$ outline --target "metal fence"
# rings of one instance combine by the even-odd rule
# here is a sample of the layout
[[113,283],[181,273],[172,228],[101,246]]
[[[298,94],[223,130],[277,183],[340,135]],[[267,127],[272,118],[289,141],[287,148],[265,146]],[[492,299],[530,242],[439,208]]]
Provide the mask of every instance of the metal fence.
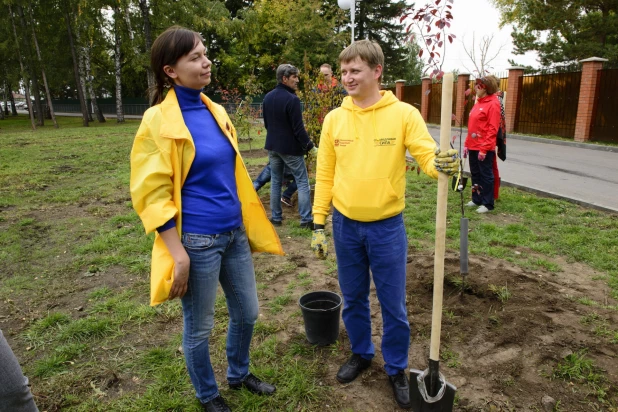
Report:
[[[432,83],[430,88],[429,101],[428,123],[441,124],[441,107],[442,87],[442,83]],[[453,85],[452,109],[452,113],[456,113],[457,88],[457,84],[455,81]]]
[[581,72],[573,72],[569,73],[558,73],[542,75],[524,76],[519,79],[521,92],[515,122],[514,132],[529,134],[551,134],[569,138],[574,137],[581,80]]
[[403,91],[402,101],[403,101],[413,106],[420,111],[421,110],[422,90],[422,84],[414,85],[404,86],[402,91]]
[[593,113],[591,132],[591,140],[604,141],[618,143],[618,118],[617,114],[618,102],[618,69],[606,69],[598,71],[598,90]]

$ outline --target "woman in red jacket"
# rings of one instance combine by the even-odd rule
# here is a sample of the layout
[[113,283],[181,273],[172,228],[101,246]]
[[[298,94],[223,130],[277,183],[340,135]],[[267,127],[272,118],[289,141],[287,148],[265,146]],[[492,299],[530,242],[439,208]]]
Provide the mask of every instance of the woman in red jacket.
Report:
[[465,142],[465,147],[469,153],[470,167],[472,178],[472,200],[466,205],[470,207],[478,206],[477,213],[486,213],[494,208],[494,181],[493,166],[495,155],[496,139],[501,117],[501,110],[498,98],[495,94],[498,90],[499,84],[496,76],[489,76],[476,79],[475,89],[477,101],[469,113],[468,132]]

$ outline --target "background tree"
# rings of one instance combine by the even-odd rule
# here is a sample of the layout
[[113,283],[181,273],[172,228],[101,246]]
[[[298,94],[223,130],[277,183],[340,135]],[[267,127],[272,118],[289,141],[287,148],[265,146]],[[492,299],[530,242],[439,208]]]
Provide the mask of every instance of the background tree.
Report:
[[472,41],[470,45],[466,46],[465,36],[462,40],[462,46],[465,52],[468,57],[473,68],[473,71],[464,64],[463,63],[464,68],[470,72],[476,73],[477,75],[482,76],[490,73],[493,68],[492,63],[499,55],[505,45],[494,45],[492,48],[492,44],[494,41],[494,34],[482,36],[477,42],[475,33],[473,32],[472,37]]
[[409,41],[419,46],[418,58],[423,58],[423,54],[427,60],[424,72],[431,70],[430,77],[434,78],[441,79],[444,73],[442,69],[443,62],[445,61],[447,44],[451,44],[455,40],[456,36],[450,32],[451,21],[453,18],[451,12],[453,0],[436,0],[419,8],[412,7],[408,8],[400,18],[401,23],[407,20],[406,33],[409,33]]
[[378,41],[384,53],[385,59],[385,70],[383,76],[383,82],[390,83],[402,78],[407,80],[411,77],[420,77],[420,72],[413,73],[414,69],[418,67],[417,58],[410,56],[409,48],[406,44],[406,35],[405,26],[400,22],[400,18],[408,7],[404,0],[363,0],[357,3],[356,29],[357,39],[366,39]]
[[330,16],[319,11],[322,3],[318,0],[300,0],[294,4],[284,0],[257,0],[251,9],[241,12],[241,20],[234,20],[231,25],[234,35],[234,39],[227,48],[218,50],[213,56],[215,64],[218,68],[215,79],[225,85],[245,85],[251,76],[255,76],[257,82],[263,85],[264,91],[270,91],[276,84],[275,71],[278,64],[289,63],[301,68],[306,54],[312,66],[316,67],[325,62],[335,62],[338,55],[344,44],[345,33],[337,33],[335,16]]
[[537,51],[542,64],[548,66],[571,62],[595,56],[606,58],[613,64],[618,63],[618,2],[614,0],[557,0],[549,1],[527,0],[493,0],[494,5],[502,12],[502,24],[513,24],[514,28],[512,35],[515,54],[523,54],[528,51]]

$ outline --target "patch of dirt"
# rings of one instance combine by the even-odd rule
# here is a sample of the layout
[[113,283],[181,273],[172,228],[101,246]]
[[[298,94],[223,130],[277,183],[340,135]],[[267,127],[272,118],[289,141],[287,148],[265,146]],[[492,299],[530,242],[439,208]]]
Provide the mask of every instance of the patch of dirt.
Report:
[[[581,322],[584,316],[594,312],[614,326],[618,323],[618,314],[615,310],[584,306],[575,300],[582,297],[615,305],[609,298],[604,280],[593,280],[598,274],[584,265],[566,265],[564,272],[553,274],[548,272],[523,270],[496,259],[471,256],[464,295],[459,286],[452,286],[459,277],[459,255],[450,251],[445,260],[444,312],[442,320],[441,349],[448,359],[441,360],[441,370],[447,380],[458,388],[459,401],[455,411],[515,411],[542,410],[541,400],[546,394],[558,401],[562,411],[579,411],[612,410],[608,405],[600,403],[586,384],[550,379],[553,369],[564,356],[585,349],[606,380],[605,385],[610,391],[605,399],[615,399],[618,382],[618,345],[611,343],[610,337],[596,336],[594,326]],[[349,341],[341,321],[338,356],[334,356],[325,349],[321,360],[324,364],[323,383],[334,388],[333,402],[340,402],[340,407],[355,411],[397,411],[383,366],[380,350],[382,322],[376,294],[372,288],[371,295],[373,338],[377,353],[372,366],[355,381],[346,385],[339,384],[334,377],[349,355]],[[433,283],[433,255],[413,252],[409,256],[407,288],[409,317],[412,328],[412,343],[409,354],[409,368],[426,369],[429,352]],[[300,271],[308,271],[313,282],[308,290],[339,290],[335,272],[329,275],[325,264],[314,260],[309,250],[309,239],[288,238],[284,235],[282,240],[287,256],[255,261],[257,271],[266,264],[272,267],[300,261],[304,266],[289,273],[282,273],[269,281],[269,286],[260,297],[264,316],[272,317],[265,307],[269,301],[284,293],[287,286]],[[283,322],[279,339],[305,339],[302,318],[289,317],[290,312],[298,309],[295,304],[273,317]],[[507,286],[511,296],[503,305],[488,285]],[[288,208],[285,212],[291,219],[295,214]]]
[[[465,286],[460,286],[459,257],[457,251],[447,251],[445,262],[444,305],[441,339],[441,370],[447,380],[458,388],[457,411],[543,411],[541,400],[546,394],[559,402],[559,411],[616,411],[618,380],[618,347],[609,336],[599,333],[598,324],[581,321],[592,313],[614,332],[618,329],[618,310],[609,308],[586,306],[576,301],[585,297],[610,307],[618,304],[609,297],[609,289],[598,273],[586,265],[566,262],[560,258],[549,259],[564,269],[557,273],[523,269],[501,260],[471,255]],[[285,344],[305,341],[305,332],[297,301],[306,292],[318,290],[339,291],[334,253],[326,261],[316,260],[310,249],[310,236],[293,236],[291,228],[299,224],[298,209],[283,206],[285,226],[277,229],[287,256],[255,255],[256,276],[262,287],[258,290],[261,308],[261,320],[278,324],[277,337]],[[106,286],[118,293],[136,282],[148,282],[130,275],[122,267],[110,267],[91,276],[83,276],[88,268],[50,279],[61,268],[68,267],[73,257],[60,255],[57,262],[47,263],[51,271],[45,276],[51,287],[39,296],[23,296],[14,302],[10,298],[0,304],[0,325],[23,364],[36,360],[26,349],[24,339],[13,339],[34,321],[52,311],[73,312],[87,305],[88,294],[94,289]],[[370,295],[372,311],[372,333],[377,352],[371,367],[352,383],[343,386],[334,379],[337,371],[350,355],[348,337],[341,321],[338,345],[318,349],[316,353],[322,368],[321,384],[333,387],[332,402],[321,410],[370,411],[398,411],[383,366],[380,350],[382,321],[376,294],[373,288]],[[423,369],[427,367],[430,341],[434,258],[431,253],[411,249],[408,256],[407,299],[412,332],[409,359],[410,368]],[[57,208],[45,206],[19,217],[33,217],[42,237],[53,228],[53,221],[67,217],[96,216],[103,221],[112,215],[126,213],[125,197],[113,202],[98,202]],[[597,365],[607,392],[603,404],[585,383],[550,378],[554,368],[565,356],[586,349],[586,356]],[[144,340],[143,333],[128,334],[123,341],[129,347],[136,349],[157,347],[157,342],[181,330],[181,322],[175,318],[170,322],[158,322],[148,326],[150,340]],[[112,393],[136,389],[137,393],[144,390],[144,383],[111,369],[101,368],[92,379],[97,388]],[[272,310],[276,298],[291,293],[291,300],[278,311]],[[243,153],[245,158],[266,157],[266,151],[258,149]],[[495,290],[506,286],[511,295],[502,303]],[[269,216],[269,192],[262,188],[261,198]],[[257,176],[264,165],[249,166],[250,176]],[[75,242],[80,241],[81,229],[75,228]],[[217,377],[224,377],[224,368],[217,368]],[[3,276],[11,277],[11,268],[5,268]],[[0,229],[7,228],[10,222],[0,222]],[[38,379],[31,379],[36,394]],[[32,282],[41,282],[33,273]],[[142,301],[149,301],[146,291]],[[499,220],[500,215],[487,218]]]
[[[595,314],[607,324],[613,332],[618,331],[618,313],[616,309],[582,305],[577,299],[588,298],[606,306],[616,306],[617,302],[611,299],[608,286],[598,273],[585,264],[568,262],[562,258],[546,258],[564,269],[557,273],[541,270],[526,270],[502,260],[471,255],[463,295],[458,251],[447,251],[445,258],[445,278],[441,341],[441,371],[449,382],[457,387],[458,403],[454,411],[544,411],[541,400],[547,395],[553,398],[561,411],[616,411],[618,380],[618,345],[612,342],[612,336],[599,334],[594,324],[582,321],[586,315]],[[372,366],[355,381],[343,386],[334,379],[338,369],[349,357],[349,341],[342,321],[336,357],[328,348],[322,349],[321,361],[324,365],[323,383],[334,388],[333,403],[342,409],[354,411],[398,411],[383,365],[380,349],[382,326],[379,304],[372,284],[370,297],[372,310],[372,334],[377,353]],[[313,283],[303,292],[295,295],[295,300],[307,291],[322,290],[339,291],[335,270],[329,274],[330,263],[316,260],[310,251],[310,238],[288,237],[286,225],[278,230],[287,256],[256,260],[256,271],[266,268],[275,274],[276,269],[291,263],[298,267],[288,273],[280,273],[269,280],[260,297],[264,316],[269,316],[265,304],[283,293],[299,272],[308,272]],[[434,260],[434,254],[410,250],[408,255],[407,300],[412,333],[408,367],[423,370],[427,368],[430,342]],[[605,381],[600,385],[608,392],[601,402],[593,392],[592,387],[576,380],[569,382],[551,377],[553,370],[564,357],[584,349],[587,357],[593,361]],[[283,323],[279,339],[304,339],[303,319],[288,316],[299,308],[295,304],[275,316]],[[283,206],[284,219],[288,227],[299,221],[297,209]],[[495,291],[505,287],[511,296],[501,303]],[[269,195],[264,188],[260,194],[265,207],[269,214]],[[254,167],[251,173],[254,177],[262,167]]]

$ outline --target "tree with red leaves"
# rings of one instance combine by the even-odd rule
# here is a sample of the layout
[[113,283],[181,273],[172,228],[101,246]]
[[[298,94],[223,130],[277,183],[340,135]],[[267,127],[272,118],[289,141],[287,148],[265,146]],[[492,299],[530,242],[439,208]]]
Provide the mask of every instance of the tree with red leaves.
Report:
[[[412,7],[406,10],[400,19],[400,23],[411,19],[406,28],[406,32],[409,36],[408,41],[413,42],[419,40],[420,50],[418,54],[419,58],[423,58],[423,55],[427,56],[427,70],[431,69],[430,77],[433,78],[441,79],[444,74],[442,67],[445,58],[446,48],[446,42],[451,43],[456,38],[455,34],[450,33],[451,21],[453,18],[451,11],[454,0],[436,0],[418,9]],[[418,29],[413,31],[414,28]]]

